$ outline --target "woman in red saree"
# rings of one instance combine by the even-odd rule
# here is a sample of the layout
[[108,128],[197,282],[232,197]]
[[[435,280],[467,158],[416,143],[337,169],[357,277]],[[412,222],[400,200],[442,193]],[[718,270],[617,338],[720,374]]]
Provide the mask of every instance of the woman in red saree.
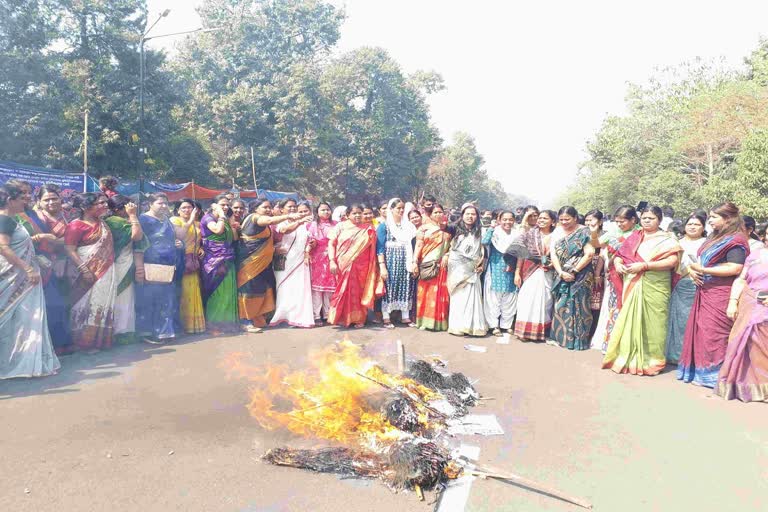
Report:
[[115,259],[112,233],[102,218],[108,212],[107,198],[104,194],[84,193],[75,197],[73,207],[81,211],[81,218],[68,223],[64,238],[66,251],[71,263],[68,267],[70,286],[71,311],[70,316],[73,343],[77,349],[93,351],[111,347],[113,338],[113,328],[114,306],[118,284],[114,265]]
[[697,288],[684,338],[682,353],[678,364],[677,375],[678,380],[712,388],[716,385],[719,372],[724,360],[729,337],[734,321],[726,315],[732,284],[741,272],[749,252],[749,243],[742,229],[742,221],[738,207],[732,203],[726,202],[711,210],[709,222],[713,232],[699,250],[699,262],[688,265],[689,273]]
[[429,278],[425,275],[418,280],[416,312],[416,324],[419,329],[435,331],[444,331],[448,329],[448,316],[450,301],[450,296],[447,286],[447,267],[451,236],[440,227],[444,219],[444,211],[442,206],[437,204],[425,208],[425,223],[417,230],[414,258],[420,268],[420,274],[425,274],[435,273],[434,267],[437,266],[436,276]]
[[383,295],[383,288],[380,281],[376,263],[376,234],[373,226],[362,223],[362,206],[354,204],[347,211],[348,219],[338,224],[329,237],[328,251],[331,272],[337,276],[337,285],[331,300],[331,306],[328,318],[329,323],[348,327],[352,325],[357,328],[364,326],[369,308],[373,308],[376,297]]

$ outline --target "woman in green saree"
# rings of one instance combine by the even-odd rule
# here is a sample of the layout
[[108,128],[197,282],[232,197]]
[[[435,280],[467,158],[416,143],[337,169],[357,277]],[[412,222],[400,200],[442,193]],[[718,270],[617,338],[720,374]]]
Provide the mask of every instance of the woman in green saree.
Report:
[[204,215],[201,221],[201,229],[203,254],[202,269],[202,283],[206,325],[214,333],[239,331],[235,259],[235,242],[239,234],[230,227],[228,219],[230,203],[225,194],[216,196],[209,212]]
[[127,344],[135,341],[135,299],[134,282],[136,275],[136,266],[134,260],[134,251],[137,251],[137,257],[142,259],[144,249],[147,243],[137,216],[137,205],[131,202],[131,198],[121,195],[115,195],[107,200],[112,214],[104,220],[111,231],[115,256],[115,268],[117,283],[117,293],[114,305],[113,336],[114,342],[118,344]]
[[671,294],[671,271],[677,267],[682,249],[678,242],[671,234],[662,231],[658,228],[662,218],[661,208],[655,206],[648,206],[640,211],[641,230],[630,235],[620,248],[613,261],[619,279],[614,284],[620,303],[620,312],[612,331],[602,367],[618,373],[628,373],[638,375],[655,375],[661,372],[665,366],[665,344],[669,302]]

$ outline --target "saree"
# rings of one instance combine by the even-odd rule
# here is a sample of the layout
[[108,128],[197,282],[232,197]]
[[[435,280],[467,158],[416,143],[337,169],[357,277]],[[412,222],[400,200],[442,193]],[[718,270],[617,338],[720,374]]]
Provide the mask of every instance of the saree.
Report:
[[738,312],[729,340],[723,364],[720,370],[714,392],[726,400],[735,398],[744,402],[755,401],[768,401],[768,307],[757,300],[757,293],[768,291],[768,248],[759,248],[745,261],[746,273],[746,285],[739,299]]
[[556,276],[553,282],[553,290],[554,312],[551,327],[550,337],[562,347],[572,350],[585,350],[590,348],[590,340],[589,336],[593,320],[591,308],[591,303],[594,277],[591,263],[587,265],[579,272],[575,272],[575,268],[584,255],[584,247],[590,243],[591,236],[589,228],[581,226],[577,228],[572,234],[565,235],[554,243],[552,249],[557,255],[563,271],[573,273],[575,277],[574,282],[567,282]]
[[[649,270],[638,274],[625,274],[622,281],[615,286],[622,299],[622,306],[610,336],[610,340],[602,364],[602,369],[610,369],[617,373],[627,373],[635,375],[656,375],[664,369],[666,363],[665,352],[668,307],[671,293],[671,270]],[[670,234],[660,231],[650,235],[642,231],[635,231],[624,243],[617,254],[627,266],[633,263],[656,262],[680,253],[682,249],[676,239]]]
[[309,240],[316,242],[310,253],[311,260],[310,267],[312,291],[332,293],[336,287],[336,277],[330,271],[328,251],[329,236],[332,230],[337,225],[335,221],[322,222],[318,221],[310,224],[307,229],[309,236]]
[[[61,366],[54,351],[47,321],[45,298],[42,283],[32,284],[24,271],[11,265],[4,257],[0,256],[0,379],[23,377],[38,377],[55,374]],[[23,226],[17,223],[16,227],[10,238],[10,249],[27,265],[39,271],[39,266],[35,260],[35,249],[30,236]]]
[[331,306],[328,318],[328,323],[347,327],[354,324],[365,324],[368,310],[373,308],[376,297],[383,294],[376,261],[376,233],[371,225],[357,225],[347,219],[337,225],[330,235],[330,243],[336,250],[336,261],[338,269],[336,288],[331,299]]
[[[419,279],[417,290],[416,317],[416,324],[418,328],[433,331],[444,331],[448,329],[448,319],[450,296],[447,287],[447,267],[441,265],[437,276],[431,279]],[[450,243],[450,235],[433,222],[428,222],[418,229],[423,239],[423,243],[419,257],[419,263],[440,262],[448,250]]]
[[202,240],[203,256],[201,277],[202,291],[202,296],[205,312],[205,321],[208,328],[217,331],[238,331],[238,309],[236,280],[234,239],[233,232],[229,224],[225,223],[224,233],[216,234],[208,229],[208,224],[217,222],[212,214],[208,213],[203,216],[200,226]]
[[682,260],[676,276],[673,276],[673,290],[671,295],[668,319],[667,335],[665,343],[665,356],[668,364],[677,364],[680,358],[685,331],[689,318],[696,291],[696,287],[693,281],[687,273],[688,264],[698,261],[698,250],[707,239],[701,238],[697,240],[681,239],[680,244],[683,250]]
[[[678,363],[677,378],[685,382],[712,388],[716,385],[719,371],[724,359],[730,333],[734,322],[725,315],[732,284],[736,277],[717,277],[705,275],[703,285],[697,288],[688,324],[686,328],[681,355]],[[743,234],[738,233],[714,240],[707,240],[698,251],[702,267],[713,267],[726,261],[728,251],[739,247],[749,254],[748,241]]]
[[134,284],[135,268],[133,252],[133,243],[131,239],[131,225],[128,220],[118,216],[111,216],[104,220],[112,234],[115,257],[115,268],[116,278],[118,283],[114,305],[114,341],[118,344],[125,344],[135,341],[135,289]]
[[68,224],[65,234],[65,243],[69,246],[75,246],[78,257],[96,278],[94,282],[87,281],[74,265],[70,264],[66,269],[70,282],[70,297],[71,305],[70,322],[73,342],[76,348],[82,350],[97,350],[111,347],[113,338],[114,305],[118,283],[114,263],[115,259],[113,242],[111,232],[102,219],[94,227],[78,219]]
[[[185,262],[179,295],[179,313],[181,327],[185,333],[190,334],[202,333],[206,331],[205,314],[202,301],[200,271],[199,254],[201,247],[201,232],[199,222],[195,221],[187,229],[183,239]],[[171,217],[171,223],[175,226],[183,227],[185,221],[179,217]]]
[[[523,340],[538,341],[545,341],[551,325],[553,302],[552,289],[554,282],[554,272],[549,268],[551,264],[540,229],[536,227],[524,233],[514,242],[511,250],[520,258],[524,258],[521,275],[523,282],[518,295],[518,306],[514,332],[515,336]],[[522,247],[515,253],[515,246]]]
[[[283,235],[281,245],[288,248],[284,270],[275,270],[276,292],[276,299],[275,312],[269,325],[276,325],[284,323],[297,327],[314,327],[314,320],[311,285],[310,268],[305,261],[305,252],[309,238],[306,226],[302,225],[292,232]],[[288,221],[278,226],[278,230],[287,225]]]
[[[177,298],[174,282],[166,283],[144,282],[137,286],[136,328],[141,335],[150,336],[155,339],[160,340],[172,339],[176,336]],[[179,252],[175,245],[175,232],[169,219],[159,220],[147,214],[143,214],[138,217],[147,242],[147,246],[144,252],[144,264],[150,264],[169,265],[179,267]]]
[[271,228],[267,226],[259,226],[256,221],[258,217],[256,214],[249,214],[242,224],[240,237],[238,241],[237,262],[237,297],[239,316],[240,320],[249,321],[256,327],[263,327],[267,324],[265,316],[275,310],[275,276],[271,266],[274,253],[274,245]]
[[621,231],[615,224],[612,229],[607,230],[599,239],[604,248],[606,266],[604,266],[605,282],[603,305],[608,307],[606,311],[601,311],[596,332],[593,336],[591,344],[593,348],[606,352],[611,333],[618,317],[621,305],[621,299],[615,287],[616,282],[621,282],[621,277],[616,274],[612,264],[612,260],[626,239],[635,232],[642,229],[638,224],[628,231]]
[[480,237],[469,234],[460,234],[452,241],[447,268],[447,287],[450,297],[448,324],[448,333],[456,335],[485,336],[488,329],[484,314],[482,295],[482,284],[479,273],[474,270],[483,258],[483,248]]
[[[57,247],[46,240],[34,244],[35,251],[39,262],[45,298],[47,320],[56,354],[67,354],[73,351],[69,325],[69,310],[67,298],[68,293],[66,281],[64,276],[67,259],[62,247]],[[53,234],[58,238],[63,239],[67,223],[62,219],[55,219],[44,213],[29,210],[16,216],[16,221],[23,226],[30,236],[41,234]]]

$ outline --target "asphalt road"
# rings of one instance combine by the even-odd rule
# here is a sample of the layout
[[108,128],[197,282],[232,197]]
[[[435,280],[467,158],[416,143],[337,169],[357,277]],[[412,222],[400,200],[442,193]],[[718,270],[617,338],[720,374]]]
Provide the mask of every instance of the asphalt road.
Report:
[[[425,511],[432,510],[433,493],[420,503],[412,493],[394,494],[381,484],[266,465],[259,459],[266,449],[280,445],[307,446],[314,444],[282,432],[264,432],[246,411],[247,383],[228,379],[220,363],[229,353],[244,352],[255,365],[269,361],[301,366],[309,350],[348,336],[365,346],[386,366],[394,366],[394,340],[402,339],[410,356],[438,354],[450,370],[465,372],[488,399],[475,412],[496,414],[506,435],[467,438],[467,442],[481,446],[480,463],[516,472],[592,502],[596,511],[765,510],[768,493],[768,405],[723,401],[704,389],[678,383],[672,370],[656,377],[621,376],[599,368],[601,355],[594,351],[576,353],[540,344],[497,345],[494,338],[468,340],[411,329],[344,331],[326,327],[312,330],[278,329],[261,334],[214,338],[194,337],[169,346],[131,345],[96,354],[65,356],[60,374],[43,379],[0,381],[0,511],[131,511]],[[476,480],[471,489],[466,511],[576,511],[577,507],[500,482]],[[465,351],[465,342],[488,347],[486,354]]]

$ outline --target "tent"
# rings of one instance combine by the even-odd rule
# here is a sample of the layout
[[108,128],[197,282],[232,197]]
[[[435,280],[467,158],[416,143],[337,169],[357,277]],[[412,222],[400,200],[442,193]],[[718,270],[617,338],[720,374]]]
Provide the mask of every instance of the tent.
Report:
[[[210,189],[196,184],[192,182],[177,184],[170,184],[152,181],[146,181],[143,185],[144,193],[149,193],[162,192],[168,196],[169,201],[177,201],[183,198],[190,198],[200,201],[212,200],[216,195],[231,191],[228,189]],[[274,201],[287,198],[298,200],[299,196],[295,193],[268,190],[264,189],[258,189],[256,190],[234,190],[235,194],[244,199],[252,199],[260,196],[264,196],[271,201]],[[138,185],[136,181],[126,182],[119,183],[117,190],[120,194],[131,196],[138,193]]]

